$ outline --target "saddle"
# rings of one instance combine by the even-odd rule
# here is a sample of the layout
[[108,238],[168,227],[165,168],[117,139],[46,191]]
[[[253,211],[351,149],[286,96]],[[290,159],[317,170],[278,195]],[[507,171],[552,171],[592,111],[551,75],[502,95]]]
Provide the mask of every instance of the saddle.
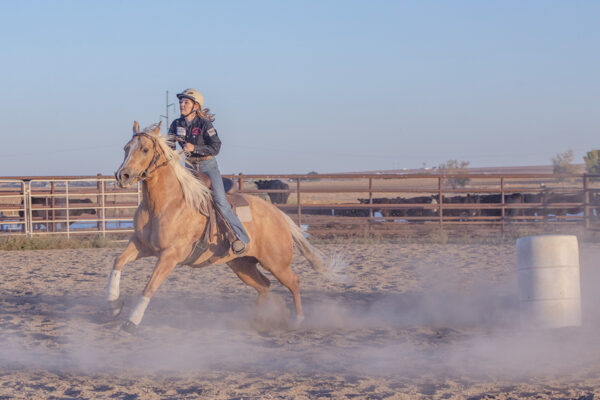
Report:
[[[219,258],[228,254],[232,242],[236,240],[236,236],[228,222],[218,211],[213,202],[210,202],[209,209],[208,222],[201,237],[193,246],[191,253],[182,264],[185,265],[193,263],[196,260],[205,252],[210,249],[214,254],[211,260]],[[245,198],[240,193],[235,193],[233,182],[230,178],[222,178],[227,200],[234,212],[242,222],[250,222],[252,217],[249,205]],[[197,169],[192,162],[190,165],[193,173],[205,186],[212,188],[211,180],[208,176]]]
[[[229,253],[232,242],[236,240],[236,236],[228,222],[221,214],[211,201],[209,208],[208,222],[200,239],[194,243],[192,250],[182,265],[190,265],[209,249],[213,254],[208,263],[225,256]],[[244,196],[238,193],[227,194],[227,200],[234,212],[242,222],[251,222],[252,216],[249,205]]]

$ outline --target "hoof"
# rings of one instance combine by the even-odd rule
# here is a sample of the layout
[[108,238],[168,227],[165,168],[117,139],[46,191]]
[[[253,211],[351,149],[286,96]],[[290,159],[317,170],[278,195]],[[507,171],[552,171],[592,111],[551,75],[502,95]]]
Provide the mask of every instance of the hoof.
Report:
[[98,319],[100,323],[109,323],[114,321],[118,318],[121,313],[124,304],[124,300],[117,300],[113,301],[109,301],[108,306],[105,310],[101,311],[98,315]]
[[303,317],[305,316],[297,316],[293,324],[292,325],[294,329],[297,329],[301,327],[305,318]]
[[116,319],[121,313],[122,309],[123,309],[124,301],[120,299],[116,299],[118,300],[108,302],[108,309],[107,313],[112,319]]
[[131,335],[135,335],[137,331],[137,328],[138,326],[132,322],[128,320],[121,325],[120,331],[123,332],[127,333]]

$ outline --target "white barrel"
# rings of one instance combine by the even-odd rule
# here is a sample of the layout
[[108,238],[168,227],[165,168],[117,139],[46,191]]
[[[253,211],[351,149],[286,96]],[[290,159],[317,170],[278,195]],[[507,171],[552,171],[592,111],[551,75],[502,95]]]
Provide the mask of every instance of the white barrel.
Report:
[[581,326],[581,305],[579,255],[577,237],[572,235],[541,235],[521,238],[517,240],[517,266],[522,320],[525,324],[540,327],[556,327]]

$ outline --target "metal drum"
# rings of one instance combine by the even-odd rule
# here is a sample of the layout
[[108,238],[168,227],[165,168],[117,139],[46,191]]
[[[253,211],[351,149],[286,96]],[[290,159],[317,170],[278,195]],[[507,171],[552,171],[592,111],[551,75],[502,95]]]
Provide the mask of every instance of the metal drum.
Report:
[[527,325],[539,327],[558,327],[581,326],[581,303],[579,257],[577,237],[572,235],[541,235],[521,238],[517,240],[517,266],[522,322]]

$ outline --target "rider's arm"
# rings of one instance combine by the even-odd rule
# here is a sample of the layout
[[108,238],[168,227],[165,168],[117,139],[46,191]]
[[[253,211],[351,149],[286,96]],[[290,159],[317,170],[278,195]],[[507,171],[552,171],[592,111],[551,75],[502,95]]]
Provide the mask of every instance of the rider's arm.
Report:
[[193,154],[201,156],[212,155],[210,156],[215,156],[220,152],[221,143],[216,130],[211,123],[207,121],[203,130],[203,144],[195,144]]

